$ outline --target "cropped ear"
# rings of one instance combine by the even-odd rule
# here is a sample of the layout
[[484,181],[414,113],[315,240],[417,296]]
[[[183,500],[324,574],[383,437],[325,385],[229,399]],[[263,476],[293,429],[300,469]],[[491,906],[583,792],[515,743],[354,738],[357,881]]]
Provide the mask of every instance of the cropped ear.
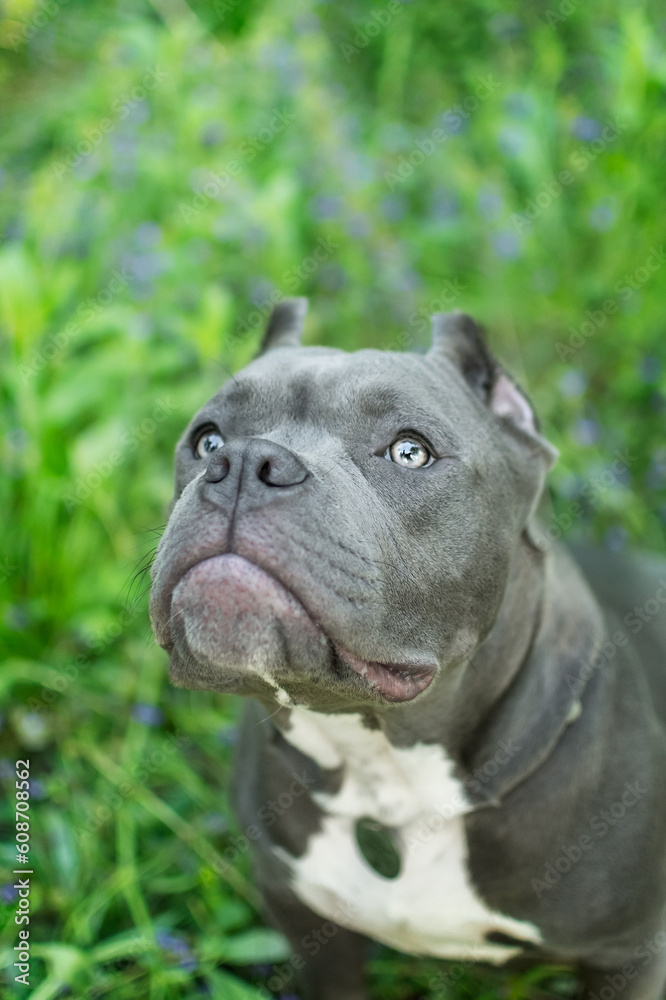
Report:
[[435,314],[432,319],[433,342],[428,356],[434,357],[443,355],[457,367],[474,393],[508,429],[520,431],[519,436],[525,435],[544,452],[550,466],[560,454],[540,433],[539,421],[528,397],[496,360],[487,346],[482,329],[471,317],[461,312]]
[[299,346],[303,332],[305,316],[308,308],[308,300],[304,297],[295,297],[283,300],[275,305],[269,317],[259,351],[260,355],[268,351],[279,348]]
[[429,355],[443,354],[458,367],[470,387],[483,402],[488,404],[497,375],[499,366],[486,345],[482,330],[469,315],[458,311],[448,313],[437,313],[432,318],[432,345]]

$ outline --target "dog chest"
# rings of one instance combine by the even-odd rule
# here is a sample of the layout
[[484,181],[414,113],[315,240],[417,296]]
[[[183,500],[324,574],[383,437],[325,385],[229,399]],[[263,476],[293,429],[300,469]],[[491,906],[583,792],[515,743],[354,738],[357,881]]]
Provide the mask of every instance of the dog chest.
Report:
[[[320,830],[310,837],[305,854],[297,859],[278,849],[280,855],[290,868],[292,890],[314,912],[405,952],[441,957],[502,962],[519,952],[519,947],[495,944],[487,936],[499,933],[527,942],[539,942],[540,934],[535,926],[489,910],[475,889],[468,875],[464,815],[471,808],[460,782],[453,776],[453,764],[440,746],[420,744],[407,748],[395,748],[380,730],[367,729],[359,715],[327,715],[299,707],[292,710],[289,729],[282,734],[294,746],[327,769],[343,767],[343,781],[337,794],[316,793],[313,797],[324,813]],[[391,829],[401,858],[400,873],[393,879],[376,873],[363,856],[356,840],[356,822],[363,816]]]

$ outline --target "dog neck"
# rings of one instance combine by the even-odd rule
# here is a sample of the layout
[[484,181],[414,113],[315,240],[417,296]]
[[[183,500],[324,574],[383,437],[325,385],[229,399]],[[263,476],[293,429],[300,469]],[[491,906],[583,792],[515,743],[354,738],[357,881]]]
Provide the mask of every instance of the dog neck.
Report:
[[520,747],[494,778],[478,789],[478,803],[495,801],[531,772],[548,756],[572,720],[580,713],[582,694],[594,671],[582,669],[593,660],[603,636],[603,617],[594,596],[563,547],[537,549],[525,533],[515,547],[502,603],[491,630],[469,660],[444,674],[431,694],[386,712],[379,721],[391,743],[405,747],[416,742],[440,742],[467,776],[494,757],[499,746]]

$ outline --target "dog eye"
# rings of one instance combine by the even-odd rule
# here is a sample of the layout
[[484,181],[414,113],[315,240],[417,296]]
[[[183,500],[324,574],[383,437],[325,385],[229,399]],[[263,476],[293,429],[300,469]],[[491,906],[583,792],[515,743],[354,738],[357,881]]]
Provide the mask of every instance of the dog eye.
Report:
[[426,467],[435,460],[426,447],[420,442],[411,438],[400,438],[389,447],[383,457],[403,467],[416,469]]
[[196,457],[201,458],[207,458],[224,444],[224,440],[218,431],[210,428],[208,428],[199,434],[195,440],[193,446],[193,450]]

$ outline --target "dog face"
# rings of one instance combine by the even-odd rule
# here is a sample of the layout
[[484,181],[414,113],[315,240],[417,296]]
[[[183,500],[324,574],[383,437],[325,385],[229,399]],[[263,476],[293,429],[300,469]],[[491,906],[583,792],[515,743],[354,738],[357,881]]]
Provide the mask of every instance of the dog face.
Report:
[[472,320],[460,314],[435,317],[435,341],[427,356],[365,350],[350,354],[334,349],[294,346],[302,322],[303,300],[292,300],[275,309],[261,355],[233,378],[196,414],[177,446],[175,503],[153,567],[151,618],[158,642],[170,652],[170,674],[175,685],[275,698],[284,704],[300,703],[330,711],[425,698],[440,676],[467,660],[492,626],[504,593],[510,556],[536,502],[553,450],[539,435],[528,402],[490,356]]

